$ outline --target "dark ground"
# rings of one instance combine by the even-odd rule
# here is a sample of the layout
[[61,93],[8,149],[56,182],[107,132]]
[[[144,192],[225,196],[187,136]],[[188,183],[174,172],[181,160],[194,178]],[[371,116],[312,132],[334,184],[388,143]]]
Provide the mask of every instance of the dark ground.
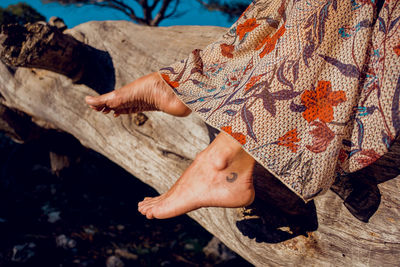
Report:
[[77,161],[57,176],[51,172],[49,160],[49,151],[43,148],[46,140],[39,140],[23,145],[17,144],[0,134],[0,266],[157,266],[251,266],[245,261],[233,253],[233,259],[220,262],[217,258],[206,257],[202,250],[213,237],[206,230],[186,216],[165,220],[147,220],[137,210],[137,203],[146,196],[154,196],[156,192],[102,156],[92,151],[84,149],[80,154]]

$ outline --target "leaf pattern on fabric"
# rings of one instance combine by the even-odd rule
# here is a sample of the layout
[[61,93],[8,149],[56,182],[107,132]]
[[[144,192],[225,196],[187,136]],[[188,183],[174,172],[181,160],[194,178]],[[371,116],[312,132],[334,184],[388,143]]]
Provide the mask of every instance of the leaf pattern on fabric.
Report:
[[255,96],[262,99],[264,109],[268,111],[272,116],[275,116],[276,114],[276,110],[275,101],[274,99],[268,90],[264,90],[263,92]]
[[277,144],[281,146],[285,146],[289,148],[292,152],[297,152],[299,145],[297,144],[295,144],[301,140],[301,139],[298,138],[298,134],[297,129],[294,129],[289,131],[282,136],[278,138]]
[[285,77],[284,72],[285,67],[285,63],[284,63],[278,68],[277,73],[277,80],[281,83],[287,86],[293,90],[294,88],[292,83]]
[[259,55],[260,57],[261,58],[270,53],[274,50],[276,44],[279,39],[285,32],[285,25],[282,25],[272,37],[268,36],[266,36],[256,48],[256,50],[258,50],[262,49],[262,50]]
[[251,18],[249,19],[248,19],[244,22],[243,23],[238,25],[237,28],[236,32],[239,37],[239,40],[242,40],[246,34],[252,31],[260,25],[261,24],[257,24],[257,20],[255,18]]
[[174,87],[174,88],[179,86],[179,82],[175,81],[171,81],[168,75],[166,74],[161,74],[163,79],[172,87]]
[[399,16],[391,22],[389,27],[388,31],[391,31],[400,20],[400,16]]
[[326,150],[330,143],[334,138],[335,137],[335,133],[324,123],[317,121],[313,121],[309,124],[312,126],[315,126],[315,128],[309,132],[312,136],[313,138],[312,140],[313,144],[311,145],[306,145],[306,148],[311,151],[315,153],[320,153],[326,151]]
[[232,132],[232,127],[230,126],[225,126],[220,128],[227,133],[237,140],[239,143],[243,145],[246,144],[246,136],[244,134],[237,132]]
[[358,78],[360,75],[360,73],[356,66],[355,66],[351,64],[345,64],[334,58],[332,58],[328,56],[322,55],[318,55],[321,57],[327,62],[333,65],[344,75],[348,77]]
[[233,58],[234,45],[233,47],[233,45],[229,45],[224,43],[225,44],[220,44],[221,54],[226,57],[229,58]]
[[270,94],[276,100],[289,100],[294,98],[298,96],[302,92],[297,92],[290,90],[281,90]]
[[299,61],[298,61],[292,66],[293,82],[293,83],[297,83],[296,82],[299,76]]
[[392,104],[392,120],[394,129],[398,132],[400,131],[400,76],[399,76],[394,92],[394,94]]
[[372,149],[367,149],[369,150],[364,150],[360,151],[360,154],[364,157],[357,158],[357,161],[363,166],[367,166],[371,164],[381,157],[381,155],[376,152]]
[[224,112],[224,113],[230,116],[235,116],[237,113],[237,111],[230,109],[229,109]]
[[253,130],[254,116],[252,112],[245,107],[247,106],[243,106],[241,114],[241,116],[243,120],[246,124],[247,132],[248,135],[257,142],[257,138]]
[[203,62],[202,58],[200,54],[201,50],[200,49],[196,49],[192,51],[193,57],[193,65],[194,65],[191,71],[191,74],[198,73],[202,75],[204,75],[203,72]]
[[262,77],[262,75],[259,75],[251,77],[249,81],[246,85],[244,89],[246,91],[247,91],[253,87]]
[[202,113],[206,113],[210,111],[212,109],[210,108],[204,108],[197,110],[197,112]]

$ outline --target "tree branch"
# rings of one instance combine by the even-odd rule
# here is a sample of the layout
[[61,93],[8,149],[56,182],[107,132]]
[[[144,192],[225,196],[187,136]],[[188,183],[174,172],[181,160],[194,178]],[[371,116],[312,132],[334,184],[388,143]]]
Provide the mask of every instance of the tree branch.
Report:
[[174,15],[176,15],[177,9],[180,2],[180,0],[176,0],[174,7],[170,13],[165,15],[164,14],[164,19],[172,17]]
[[249,4],[247,1],[235,2],[233,3],[228,1],[227,3],[216,0],[205,1],[201,0],[196,0],[197,2],[205,8],[210,11],[219,11],[229,16],[230,19],[232,19],[241,15],[241,14]]
[[[169,5],[172,1],[173,0],[163,0],[162,5],[159,11],[151,22],[150,25],[153,26],[157,26],[160,22],[160,21],[164,19],[165,14]],[[177,2],[180,0],[174,0]]]

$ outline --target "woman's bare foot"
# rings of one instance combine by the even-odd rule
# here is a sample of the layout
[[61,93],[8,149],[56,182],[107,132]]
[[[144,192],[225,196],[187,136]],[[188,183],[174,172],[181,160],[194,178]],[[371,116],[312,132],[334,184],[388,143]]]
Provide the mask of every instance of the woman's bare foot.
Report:
[[177,216],[202,207],[242,207],[250,204],[254,199],[254,190],[252,178],[252,173],[255,161],[249,154],[242,149],[240,144],[224,133],[220,133],[217,137],[205,150],[200,153],[169,191],[155,198],[146,198],[138,204],[138,210],[149,219],[156,218],[162,219]]
[[169,86],[161,77],[157,72],[153,72],[138,79],[112,92],[95,97],[87,96],[85,100],[90,107],[97,111],[101,111],[107,113],[114,110],[114,116],[144,111],[162,111],[175,116],[188,116],[192,111],[177,97]]

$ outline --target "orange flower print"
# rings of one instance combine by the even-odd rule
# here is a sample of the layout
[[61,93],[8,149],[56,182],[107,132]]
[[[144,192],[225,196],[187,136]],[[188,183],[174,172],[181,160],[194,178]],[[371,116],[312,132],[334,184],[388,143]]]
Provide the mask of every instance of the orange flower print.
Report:
[[394,50],[394,52],[398,55],[396,56],[400,56],[400,43],[392,49]]
[[261,58],[273,51],[278,40],[285,32],[286,28],[285,29],[285,25],[282,25],[272,37],[268,36],[264,38],[262,42],[254,49],[259,50],[263,47],[265,47],[264,48],[259,55],[260,57]]
[[294,143],[300,142],[298,141],[302,140],[298,138],[298,133],[296,128],[294,129],[289,131],[284,135],[278,138],[277,144],[279,145],[288,147],[292,152],[297,152],[297,147],[298,149],[299,145]]
[[234,134],[232,131],[232,127],[230,126],[225,126],[220,129],[231,135],[234,138],[242,145],[246,144],[246,136],[244,134],[236,132]]
[[250,32],[260,25],[256,23],[256,19],[255,18],[251,18],[249,19],[248,19],[244,22],[243,23],[238,25],[236,31],[237,35],[239,36],[239,40],[242,40],[244,37],[246,33]]
[[253,76],[246,85],[245,87],[245,91],[247,91],[252,87],[261,79],[262,75],[257,75],[259,76]]
[[168,84],[172,87],[175,88],[179,86],[179,82],[175,81],[170,81],[170,79],[168,75],[166,74],[161,74],[162,77],[166,82]]
[[333,120],[334,116],[333,106],[336,106],[341,103],[346,101],[346,95],[344,91],[332,91],[331,81],[318,81],[317,89],[313,90],[305,90],[301,96],[301,100],[302,104],[306,106],[306,110],[302,114],[304,119],[305,119],[309,122],[316,120],[318,118],[322,122],[328,123]]
[[226,57],[230,58],[234,58],[233,57],[234,46],[232,45],[224,44],[220,44],[221,54]]

